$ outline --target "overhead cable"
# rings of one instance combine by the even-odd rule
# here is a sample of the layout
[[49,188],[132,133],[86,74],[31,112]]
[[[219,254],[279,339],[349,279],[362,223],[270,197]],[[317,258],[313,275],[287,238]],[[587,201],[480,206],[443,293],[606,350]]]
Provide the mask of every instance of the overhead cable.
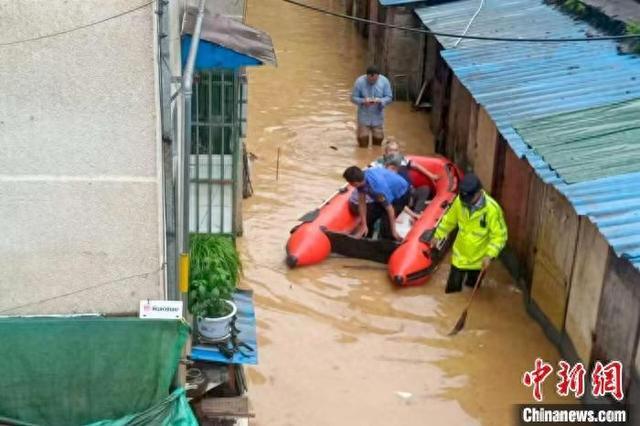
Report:
[[495,37],[476,35],[456,34],[432,31],[420,28],[400,26],[348,15],[332,11],[293,0],[282,0],[282,1],[307,9],[333,16],[358,22],[415,33],[428,34],[440,37],[444,37],[475,40],[488,41],[517,42],[542,43],[582,42],[589,42],[609,40],[618,40],[635,39],[640,38],[640,34],[629,34],[614,36],[573,37],[563,38],[526,38],[504,37]]
[[18,40],[7,42],[1,42],[0,47],[11,46],[55,37],[73,32],[84,29],[110,21],[132,13],[144,8],[154,3],[156,0],[152,0],[131,9],[125,11],[102,19],[61,31],[31,38]]

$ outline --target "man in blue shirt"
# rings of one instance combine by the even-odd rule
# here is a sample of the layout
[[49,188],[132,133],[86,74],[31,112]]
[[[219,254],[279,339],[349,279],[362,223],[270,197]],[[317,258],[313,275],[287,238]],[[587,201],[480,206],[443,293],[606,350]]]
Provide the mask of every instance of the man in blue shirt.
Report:
[[358,106],[357,119],[357,140],[360,147],[365,148],[369,147],[369,138],[371,133],[373,145],[381,145],[384,138],[384,108],[392,102],[392,91],[389,81],[385,76],[381,75],[375,67],[371,66],[367,68],[366,74],[357,78],[353,88],[351,101]]
[[[360,222],[354,233],[356,237],[372,237],[374,225],[378,219],[382,219],[381,238],[402,240],[396,229],[395,219],[408,203],[410,195],[409,183],[398,174],[384,168],[369,168],[363,171],[358,166],[351,166],[344,171],[343,176],[348,183],[356,188],[358,195],[358,205],[349,204],[352,211],[360,215]],[[367,203],[365,199],[368,195],[374,202]]]

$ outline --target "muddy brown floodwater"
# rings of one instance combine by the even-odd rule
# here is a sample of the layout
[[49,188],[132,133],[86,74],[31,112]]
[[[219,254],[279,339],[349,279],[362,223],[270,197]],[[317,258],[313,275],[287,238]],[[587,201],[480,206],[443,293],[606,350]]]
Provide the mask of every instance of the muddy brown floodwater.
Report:
[[[532,369],[536,356],[556,364],[559,356],[539,327],[524,311],[522,296],[501,264],[493,265],[469,316],[465,330],[453,339],[446,335],[463,309],[470,291],[446,296],[443,290],[449,267],[445,261],[428,284],[420,288],[393,289],[382,265],[365,261],[333,257],[319,265],[293,270],[286,269],[284,245],[299,216],[315,207],[342,185],[341,172],[351,164],[364,164],[380,154],[379,149],[358,149],[353,138],[355,107],[348,101],[353,80],[366,68],[364,43],[351,23],[304,10],[277,0],[248,0],[248,23],[271,33],[277,52],[279,67],[250,70],[248,147],[257,157],[252,166],[255,195],[244,203],[244,237],[238,240],[245,271],[243,285],[256,291],[260,365],[248,369],[250,393],[257,417],[251,423],[260,426],[285,425],[470,425],[474,424],[503,425],[512,424],[513,404],[532,402],[531,390],[520,384],[523,371]],[[399,141],[406,153],[423,154],[433,153],[433,138],[428,129],[428,114],[413,112],[407,103],[396,102],[389,107],[386,117],[387,135]],[[555,402],[553,377],[545,385],[545,401]],[[339,8],[341,1],[306,0],[318,6]],[[276,150],[280,150],[279,177],[276,181]]]

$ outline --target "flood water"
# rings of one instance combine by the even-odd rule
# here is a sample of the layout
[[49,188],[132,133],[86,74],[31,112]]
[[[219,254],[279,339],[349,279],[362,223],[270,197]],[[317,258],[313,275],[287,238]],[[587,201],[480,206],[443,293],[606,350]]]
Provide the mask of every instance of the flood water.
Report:
[[[256,414],[253,425],[447,425],[512,425],[513,404],[532,402],[531,390],[520,383],[523,372],[532,369],[536,356],[556,364],[559,356],[539,327],[525,312],[521,295],[503,266],[494,264],[470,312],[465,330],[454,338],[446,336],[464,308],[470,291],[447,296],[443,293],[449,265],[444,262],[427,286],[397,290],[389,283],[383,264],[333,257],[319,265],[290,271],[284,264],[286,240],[298,217],[317,206],[343,184],[341,173],[348,165],[363,165],[380,154],[379,148],[358,149],[354,137],[355,107],[348,101],[353,81],[366,68],[365,43],[351,23],[297,8],[279,0],[248,0],[248,24],[269,32],[274,39],[279,67],[250,70],[248,147],[255,155],[252,177],[255,195],[244,203],[244,237],[238,240],[244,267],[243,286],[255,290],[259,340],[259,366],[248,368],[250,395]],[[406,153],[433,154],[433,141],[426,112],[413,112],[408,104],[396,102],[387,109],[386,134],[399,142]],[[545,402],[559,401],[553,392],[554,378],[550,377],[545,386]],[[317,6],[339,8],[341,1],[306,0]]]

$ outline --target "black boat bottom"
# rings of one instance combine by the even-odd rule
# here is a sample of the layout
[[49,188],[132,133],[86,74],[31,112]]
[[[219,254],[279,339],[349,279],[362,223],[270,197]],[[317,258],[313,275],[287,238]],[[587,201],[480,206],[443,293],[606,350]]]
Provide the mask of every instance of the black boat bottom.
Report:
[[331,242],[332,252],[348,257],[369,260],[386,264],[394,250],[401,244],[398,242],[386,239],[376,239],[356,238],[347,234],[341,233],[337,233],[325,230],[325,232]]

